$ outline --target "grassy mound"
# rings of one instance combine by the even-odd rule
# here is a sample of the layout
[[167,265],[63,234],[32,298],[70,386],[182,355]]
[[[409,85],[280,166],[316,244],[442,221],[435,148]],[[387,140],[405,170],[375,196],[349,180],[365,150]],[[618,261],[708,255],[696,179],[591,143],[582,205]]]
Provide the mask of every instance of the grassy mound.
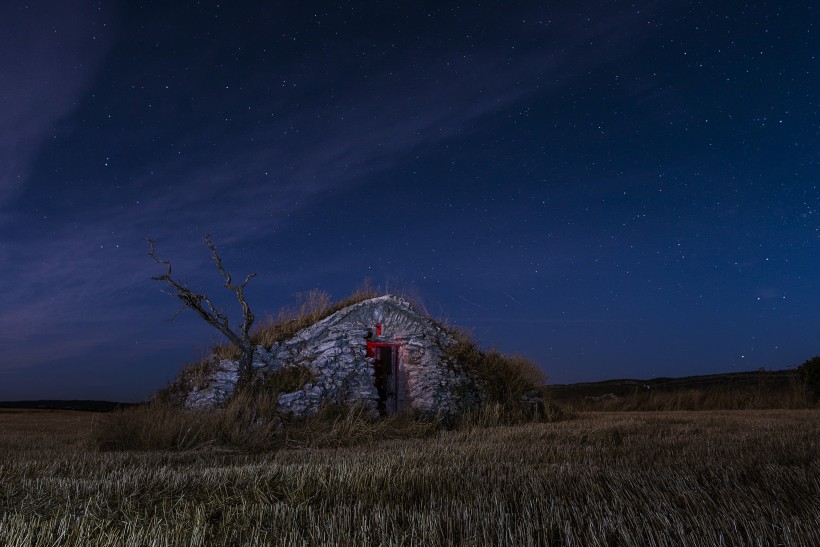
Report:
[[[309,418],[294,419],[277,413],[277,394],[293,392],[316,379],[308,367],[292,366],[256,379],[250,385],[243,385],[219,410],[197,410],[185,408],[183,402],[192,389],[205,387],[209,377],[221,359],[238,358],[235,348],[225,345],[214,347],[208,357],[184,367],[174,380],[147,404],[115,413],[94,435],[100,449],[181,450],[213,446],[231,446],[253,451],[278,447],[312,447],[345,446],[378,440],[425,437],[444,429],[505,425],[533,421],[551,421],[563,418],[563,413],[543,397],[544,375],[535,364],[523,357],[503,355],[494,350],[482,351],[466,333],[438,324],[455,338],[456,344],[443,348],[445,360],[455,369],[466,373],[470,380],[456,396],[462,404],[452,416],[426,415],[410,411],[383,418],[374,418],[366,408],[328,405]],[[267,348],[291,338],[300,331],[349,306],[379,296],[377,291],[367,287],[334,304],[326,292],[312,291],[302,294],[296,307],[282,310],[275,319],[270,315],[253,334],[254,342]]]

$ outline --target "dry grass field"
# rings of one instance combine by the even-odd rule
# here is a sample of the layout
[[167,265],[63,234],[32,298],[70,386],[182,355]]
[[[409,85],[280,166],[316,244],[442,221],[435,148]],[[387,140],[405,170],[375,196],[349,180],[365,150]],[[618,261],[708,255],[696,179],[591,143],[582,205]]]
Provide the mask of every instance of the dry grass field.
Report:
[[287,450],[250,454],[215,448],[172,452],[99,452],[90,443],[92,429],[108,417],[103,414],[61,411],[0,411],[0,545],[235,545],[239,544],[408,545],[478,544],[531,545],[820,545],[820,410],[583,413],[561,422],[443,432],[426,439],[385,441],[346,448]]

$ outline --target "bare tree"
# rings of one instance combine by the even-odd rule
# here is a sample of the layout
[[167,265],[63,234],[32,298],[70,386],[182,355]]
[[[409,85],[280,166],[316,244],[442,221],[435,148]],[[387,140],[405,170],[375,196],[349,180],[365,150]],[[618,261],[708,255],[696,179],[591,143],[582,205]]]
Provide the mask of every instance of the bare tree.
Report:
[[242,309],[243,321],[236,332],[229,326],[229,320],[225,313],[217,308],[206,294],[197,292],[187,287],[184,281],[180,282],[171,277],[172,269],[171,262],[157,257],[155,253],[155,244],[154,240],[148,240],[149,248],[149,255],[155,262],[166,266],[167,270],[163,275],[152,277],[152,279],[168,283],[173,290],[170,294],[181,300],[184,306],[194,311],[209,324],[218,330],[234,345],[240,350],[239,373],[241,380],[249,379],[252,368],[254,349],[250,336],[250,329],[255,319],[244,296],[244,290],[251,278],[255,277],[256,273],[250,273],[240,285],[233,283],[231,275],[224,269],[221,259],[209,234],[203,238],[219,271],[225,278],[225,287],[234,292]]

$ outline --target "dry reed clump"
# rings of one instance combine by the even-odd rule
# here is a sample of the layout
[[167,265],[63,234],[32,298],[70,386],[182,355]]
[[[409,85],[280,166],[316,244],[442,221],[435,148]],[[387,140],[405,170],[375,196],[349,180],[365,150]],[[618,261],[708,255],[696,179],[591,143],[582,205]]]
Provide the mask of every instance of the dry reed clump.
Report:
[[242,352],[239,347],[231,344],[225,344],[219,345],[213,347],[210,352],[211,356],[217,360],[240,360]]
[[236,545],[240,544],[589,545],[820,545],[820,410],[719,412],[587,413],[572,421],[443,432],[430,438],[380,441],[348,448],[312,448],[236,454],[212,447],[184,452],[100,452],[87,449],[89,435],[106,417],[84,413],[0,414],[0,545]]
[[161,399],[155,399],[148,403],[111,413],[95,430],[91,439],[100,450],[150,450],[159,451],[196,449],[211,446],[233,447],[252,451],[276,447],[281,420],[276,412],[277,406],[276,395],[257,389],[246,389],[236,394],[221,410],[188,409]]

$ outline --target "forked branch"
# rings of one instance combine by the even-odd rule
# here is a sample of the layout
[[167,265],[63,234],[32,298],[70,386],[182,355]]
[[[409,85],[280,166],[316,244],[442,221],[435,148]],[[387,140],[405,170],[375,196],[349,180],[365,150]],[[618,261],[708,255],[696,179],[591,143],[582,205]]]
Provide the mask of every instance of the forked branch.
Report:
[[240,364],[240,374],[246,377],[251,371],[254,347],[250,339],[250,330],[255,318],[245,297],[244,290],[248,283],[256,274],[252,273],[239,285],[233,284],[231,275],[223,268],[222,261],[210,236],[204,238],[218,269],[225,279],[225,287],[234,292],[242,308],[243,320],[238,332],[234,332],[229,323],[229,319],[221,310],[217,308],[206,294],[192,290],[185,283],[172,278],[172,266],[170,261],[159,258],[156,254],[154,240],[148,240],[149,248],[149,256],[157,263],[165,266],[167,270],[164,274],[152,277],[152,279],[165,282],[173,289],[172,295],[176,297],[187,307],[194,311],[204,320],[219,331],[233,344],[241,351]]
[[225,279],[225,287],[234,292],[241,307],[243,312],[243,322],[240,327],[240,331],[244,336],[248,336],[251,327],[255,319],[244,296],[244,290],[250,280],[256,276],[255,272],[248,275],[242,283],[238,285],[232,283],[232,277],[223,267],[221,258],[218,253],[210,235],[206,235],[204,239],[206,244],[211,251],[212,257],[216,264],[217,269],[222,273]]

